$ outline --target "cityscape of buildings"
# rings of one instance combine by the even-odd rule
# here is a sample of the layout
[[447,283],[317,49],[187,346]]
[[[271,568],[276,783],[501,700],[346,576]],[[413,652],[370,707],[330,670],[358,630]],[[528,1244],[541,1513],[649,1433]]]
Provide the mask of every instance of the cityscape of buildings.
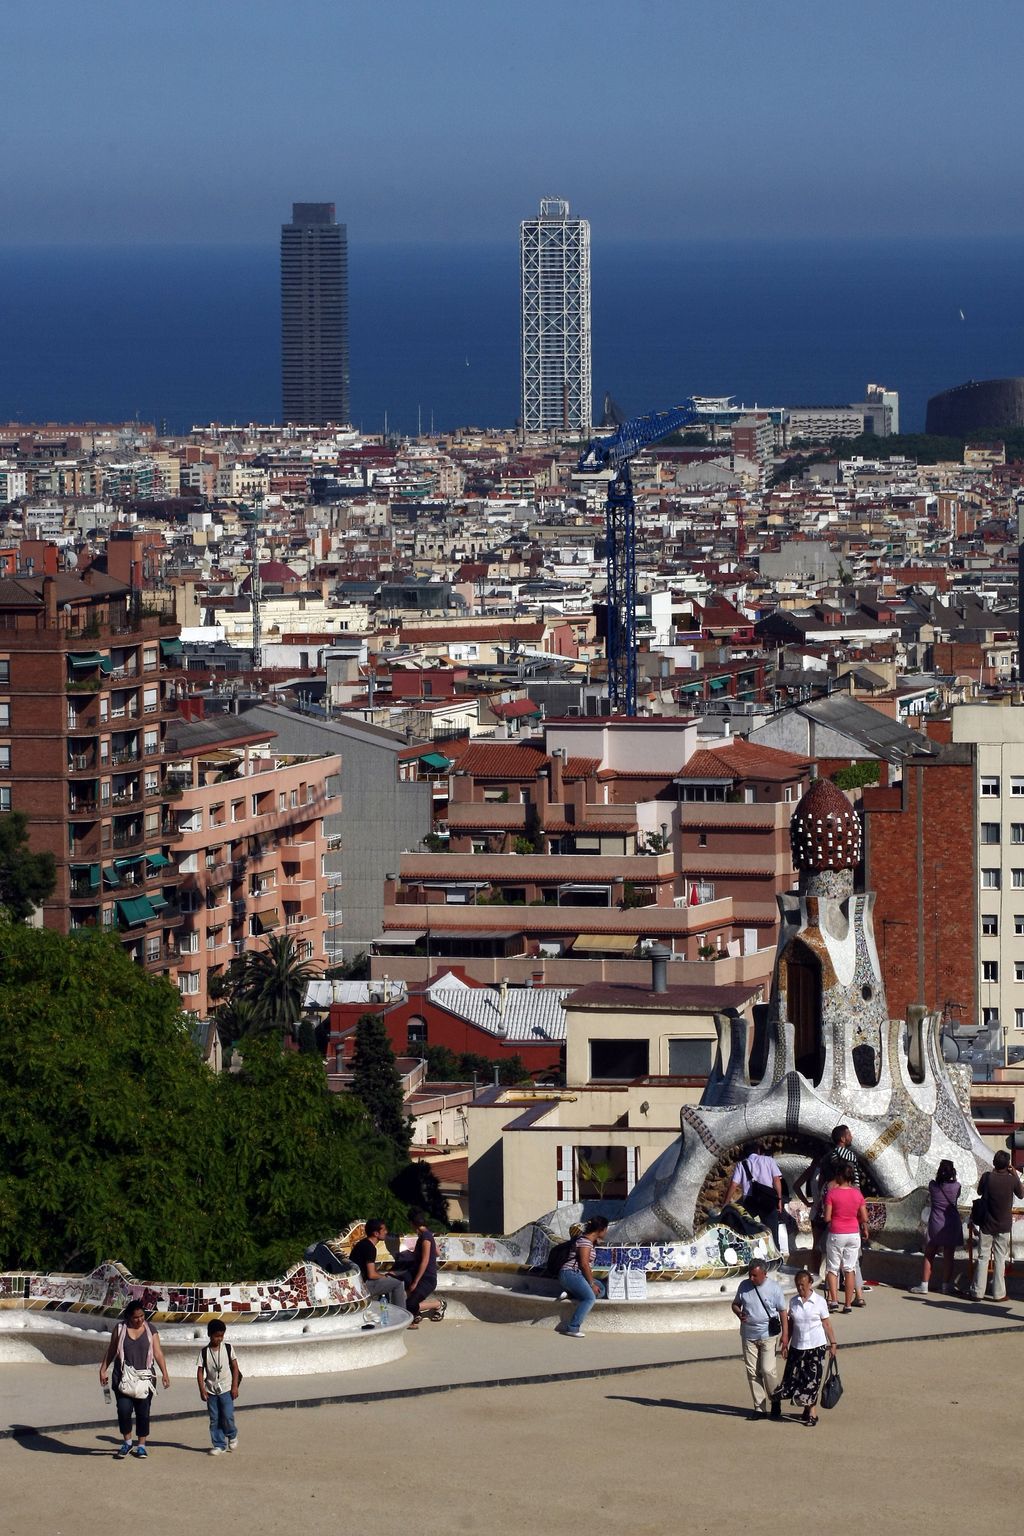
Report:
[[[581,1194],[598,1145],[623,1192],[678,1131],[673,1104],[700,1096],[725,1015],[752,1023],[772,975],[781,897],[796,882],[788,822],[814,777],[831,777],[860,815],[884,981],[895,1017],[916,1003],[942,1015],[948,1050],[974,1063],[977,1118],[995,1134],[1020,1119],[1014,1063],[1024,1059],[1024,735],[1018,643],[1018,527],[1024,472],[994,439],[937,464],[843,453],[835,440],[899,431],[898,393],[875,383],[851,406],[750,406],[698,396],[699,436],[646,445],[634,458],[638,714],[612,714],[608,703],[605,498],[610,474],[580,472],[580,441],[591,429],[589,225],[549,198],[521,231],[523,416],[516,428],[400,437],[359,433],[349,424],[346,235],[330,204],[297,204],[282,231],[283,425],[199,425],[177,437],[140,422],[0,426],[0,810],[25,813],[32,847],[55,855],[58,882],[36,919],[54,930],[109,929],[142,967],[172,979],[212,1062],[218,990],[233,963],[283,933],[324,977],[311,991],[331,1086],[344,1087],[356,1018],[380,1010],[401,1059],[423,1146],[458,1151],[481,1176],[449,1172],[450,1200],[484,1231]],[[424,1077],[424,1047],[441,1047],[572,1086],[554,1163],[521,1136],[498,1189],[482,1170],[508,1116],[504,1089],[462,1086],[440,1106]],[[652,1002],[652,954],[668,959],[668,1001]],[[819,448],[814,463],[790,464],[794,444]]]

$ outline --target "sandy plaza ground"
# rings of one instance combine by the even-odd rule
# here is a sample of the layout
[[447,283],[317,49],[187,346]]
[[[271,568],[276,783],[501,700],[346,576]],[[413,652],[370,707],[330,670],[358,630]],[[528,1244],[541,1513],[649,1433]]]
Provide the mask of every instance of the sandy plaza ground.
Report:
[[332,1532],[367,1526],[381,1532],[573,1532],[611,1524],[638,1533],[842,1530],[845,1535],[957,1531],[970,1521],[989,1536],[1020,1530],[1022,1486],[1017,1400],[1024,1356],[1024,1303],[972,1304],[878,1289],[865,1312],[836,1320],[845,1395],[810,1433],[790,1414],[780,1423],[748,1423],[749,1402],[735,1334],[723,1333],[651,1338],[591,1335],[571,1342],[544,1330],[443,1323],[411,1338],[409,1359],[370,1371],[243,1384],[237,1453],[214,1458],[193,1383],[181,1378],[156,1404],[149,1461],[112,1461],[119,1437],[90,1370],[41,1366],[0,1367],[7,1409],[0,1427],[0,1531],[5,1536],[119,1536],[141,1526],[154,1536],[203,1529],[229,1536]]

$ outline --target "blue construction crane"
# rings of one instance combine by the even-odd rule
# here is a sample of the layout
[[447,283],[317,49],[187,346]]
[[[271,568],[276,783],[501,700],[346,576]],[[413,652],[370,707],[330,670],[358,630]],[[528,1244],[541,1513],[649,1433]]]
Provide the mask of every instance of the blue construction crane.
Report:
[[608,436],[591,439],[578,462],[579,473],[595,473],[610,469],[614,471],[608,486],[606,506],[607,633],[606,645],[610,712],[634,716],[637,712],[636,556],[635,545],[635,507],[629,461],[645,447],[702,418],[692,398],[679,406],[633,419]]

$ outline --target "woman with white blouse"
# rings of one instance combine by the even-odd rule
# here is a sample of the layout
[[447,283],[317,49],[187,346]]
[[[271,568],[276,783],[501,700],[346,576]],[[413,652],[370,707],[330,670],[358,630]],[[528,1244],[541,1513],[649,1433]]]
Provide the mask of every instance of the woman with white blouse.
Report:
[[822,1384],[826,1355],[835,1356],[837,1345],[830,1319],[828,1307],[823,1297],[814,1292],[812,1275],[805,1268],[796,1275],[796,1294],[791,1300],[789,1308],[789,1341],[780,1348],[787,1361],[783,1379],[774,1396],[776,1400],[789,1399],[797,1406],[803,1408],[802,1422],[810,1428],[818,1423],[817,1406]]

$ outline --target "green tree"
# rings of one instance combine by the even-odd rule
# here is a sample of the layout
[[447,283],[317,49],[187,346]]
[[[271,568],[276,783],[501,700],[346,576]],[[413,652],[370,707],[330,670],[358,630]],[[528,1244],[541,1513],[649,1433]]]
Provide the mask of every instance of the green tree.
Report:
[[217,1081],[194,1050],[175,987],[135,966],[116,938],[93,931],[71,937],[18,925],[0,929],[0,1262],[10,1267],[89,1268],[104,1258],[120,1258],[141,1275],[170,1278],[211,1275],[245,1236],[225,1167],[218,1128]]
[[10,812],[0,816],[0,906],[5,907],[15,922],[22,922],[52,894],[56,881],[56,867],[54,857],[50,852],[32,853],[28,845],[28,820],[23,812]]
[[321,1058],[321,1054],[318,1048],[316,1027],[311,1017],[305,1015],[299,1024],[298,1045],[300,1053],[309,1056]]
[[293,1051],[282,1052],[271,1038],[254,1039],[245,1047],[242,1071],[218,1079],[223,1098],[225,1146],[230,1187],[237,1192],[248,1243],[245,1273],[250,1276],[280,1274],[314,1240],[334,1235],[350,1220],[373,1213],[400,1227],[406,1214],[387,1186],[394,1171],[394,1147],[376,1133],[361,1103],[351,1094],[329,1092],[320,1061]]
[[248,956],[238,992],[254,1005],[260,1028],[279,1037],[293,1030],[301,1015],[308,984],[320,976],[319,969],[310,961],[301,959],[294,941],[289,936],[270,935],[265,948]]
[[366,1013],[358,1020],[352,1064],[352,1093],[363,1105],[374,1128],[394,1148],[396,1167],[406,1161],[411,1140],[411,1127],[405,1110],[402,1086],[394,1054],[383,1018],[377,1014]]

